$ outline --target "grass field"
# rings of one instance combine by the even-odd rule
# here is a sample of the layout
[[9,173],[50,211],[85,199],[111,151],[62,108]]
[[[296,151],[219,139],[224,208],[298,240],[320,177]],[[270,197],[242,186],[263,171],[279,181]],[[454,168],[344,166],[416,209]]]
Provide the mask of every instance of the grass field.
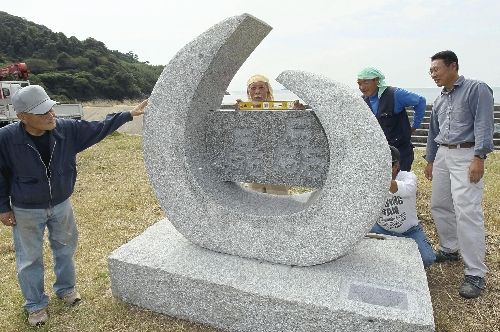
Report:
[[[79,177],[72,199],[79,227],[80,241],[76,257],[78,286],[84,300],[77,307],[65,307],[53,294],[51,287],[54,280],[51,255],[46,243],[44,250],[46,265],[46,290],[51,298],[49,306],[50,321],[37,331],[216,331],[210,328],[158,314],[126,304],[114,299],[111,294],[107,265],[107,258],[112,251],[141,233],[150,225],[162,218],[163,214],[152,191],[145,172],[140,137],[122,134],[113,134],[102,142],[80,154],[78,158]],[[500,153],[490,154],[486,162],[486,184],[484,204],[487,233],[487,264],[490,270],[487,281],[487,289],[481,298],[474,300],[464,300],[458,295],[457,290],[463,278],[463,266],[460,262],[449,264],[435,264],[428,269],[427,274],[433,305],[437,332],[468,331],[481,332],[500,331]],[[26,323],[26,315],[22,308],[23,301],[16,281],[14,252],[11,237],[11,229],[2,225],[0,229],[0,331],[33,331]],[[429,213],[430,183],[423,176],[424,161],[421,157],[423,151],[418,149],[414,169],[419,178],[418,207],[419,216],[433,244],[437,244],[435,230]]]

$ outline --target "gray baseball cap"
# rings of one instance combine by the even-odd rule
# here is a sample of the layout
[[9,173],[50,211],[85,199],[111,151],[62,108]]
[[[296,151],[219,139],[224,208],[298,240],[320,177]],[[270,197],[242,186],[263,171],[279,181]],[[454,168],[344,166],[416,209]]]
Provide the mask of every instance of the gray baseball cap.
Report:
[[30,85],[20,89],[12,96],[12,102],[16,113],[44,114],[51,110],[51,109],[56,103],[56,101],[50,99],[50,98],[42,87],[38,85]]

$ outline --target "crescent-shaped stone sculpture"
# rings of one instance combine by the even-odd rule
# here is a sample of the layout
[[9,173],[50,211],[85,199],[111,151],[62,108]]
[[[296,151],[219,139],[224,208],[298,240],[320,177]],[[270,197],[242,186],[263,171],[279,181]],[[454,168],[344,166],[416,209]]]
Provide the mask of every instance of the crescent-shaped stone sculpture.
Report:
[[272,28],[249,14],[245,14],[224,20],[211,28],[180,50],[165,68],[150,97],[144,125],[144,151],[146,167],[160,203],[168,218],[178,231],[194,243],[215,251],[284,264],[306,266],[327,262],[342,256],[361,240],[379,216],[390,181],[390,154],[383,132],[363,101],[353,90],[324,77],[306,72],[286,71],[276,79],[311,106],[323,129],[329,155],[325,159],[328,164],[322,187],[313,192],[306,201],[297,200],[295,196],[277,196],[252,192],[233,182],[222,181],[209,157],[211,149],[207,135],[210,115],[221,103],[226,89],[237,71],[254,49]]

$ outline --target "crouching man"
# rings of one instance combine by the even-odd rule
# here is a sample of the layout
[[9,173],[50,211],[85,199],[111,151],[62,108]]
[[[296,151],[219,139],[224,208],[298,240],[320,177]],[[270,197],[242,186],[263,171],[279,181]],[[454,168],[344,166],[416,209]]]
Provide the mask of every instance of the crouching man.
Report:
[[421,226],[417,217],[416,206],[416,199],[417,177],[413,172],[401,171],[399,166],[400,156],[398,149],[390,145],[392,160],[392,179],[388,198],[379,219],[370,232],[375,233],[410,238],[414,239],[417,244],[424,266],[428,267],[435,261],[436,257],[432,247],[429,242]]

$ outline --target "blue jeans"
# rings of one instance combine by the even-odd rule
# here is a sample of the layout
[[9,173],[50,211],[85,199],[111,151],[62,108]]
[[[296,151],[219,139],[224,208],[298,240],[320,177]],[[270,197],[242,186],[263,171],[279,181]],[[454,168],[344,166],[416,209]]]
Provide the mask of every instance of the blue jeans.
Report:
[[375,233],[394,236],[399,237],[403,237],[410,238],[414,239],[417,245],[425,268],[433,264],[436,258],[434,251],[423,230],[420,224],[412,227],[408,230],[406,232],[400,233],[389,231],[386,230],[377,224],[375,224],[370,232]]
[[78,234],[71,204],[69,199],[53,207],[46,209],[24,209],[13,206],[13,211],[16,219],[16,223],[13,228],[13,235],[16,254],[16,264],[18,280],[22,293],[25,299],[25,307],[28,312],[33,312],[48,306],[48,297],[44,291],[43,238],[46,226],[48,229],[50,246],[52,250],[54,261],[54,271],[56,278],[53,288],[57,296],[61,297],[73,290],[75,286],[75,269],[73,257],[77,246]]

